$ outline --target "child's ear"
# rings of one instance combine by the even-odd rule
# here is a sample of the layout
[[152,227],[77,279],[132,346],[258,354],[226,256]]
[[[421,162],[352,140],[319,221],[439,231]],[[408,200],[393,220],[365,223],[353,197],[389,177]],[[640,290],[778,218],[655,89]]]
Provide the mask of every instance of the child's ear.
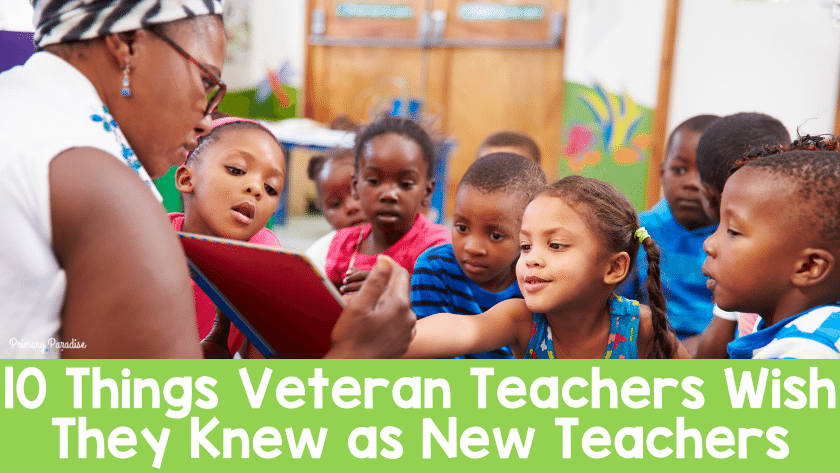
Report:
[[716,222],[720,222],[720,210],[721,194],[713,189],[706,183],[701,181],[701,186],[702,202],[704,206],[704,210],[711,219]]
[[816,248],[805,248],[802,252],[799,260],[797,261],[795,271],[791,278],[791,282],[796,286],[800,287],[817,285],[825,280],[831,273],[835,267],[835,259],[833,254],[827,250]]
[[175,179],[176,189],[181,193],[192,193],[194,185],[192,178],[193,170],[185,165],[180,165],[176,171],[175,175]]
[[630,269],[629,264],[630,259],[628,252],[620,252],[611,256],[610,260],[608,262],[607,270],[604,276],[604,283],[608,285],[613,285],[622,282],[626,277]]
[[428,207],[430,205],[431,197],[434,191],[436,184],[436,180],[433,178],[428,180],[426,187],[426,191],[422,203],[424,207]]

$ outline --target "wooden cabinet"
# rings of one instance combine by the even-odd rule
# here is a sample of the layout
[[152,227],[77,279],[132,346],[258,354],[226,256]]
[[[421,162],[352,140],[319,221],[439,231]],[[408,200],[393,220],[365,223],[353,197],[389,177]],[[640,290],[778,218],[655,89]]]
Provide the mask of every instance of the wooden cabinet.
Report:
[[451,215],[455,188],[463,173],[474,159],[476,148],[487,135],[502,130],[520,131],[531,135],[542,148],[544,168],[550,177],[555,176],[559,151],[563,87],[563,53],[562,42],[567,6],[566,0],[543,0],[482,2],[447,0],[359,0],[355,1],[311,0],[308,5],[309,23],[306,66],[304,116],[326,123],[343,114],[358,122],[368,121],[376,114],[389,111],[394,98],[421,100],[424,122],[433,130],[457,140],[457,149],[450,155],[447,179],[447,214]]

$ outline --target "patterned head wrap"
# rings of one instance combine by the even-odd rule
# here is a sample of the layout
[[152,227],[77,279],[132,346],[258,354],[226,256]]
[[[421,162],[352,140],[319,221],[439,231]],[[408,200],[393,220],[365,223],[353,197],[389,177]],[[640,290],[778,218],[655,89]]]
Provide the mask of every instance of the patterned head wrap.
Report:
[[51,44],[90,39],[116,33],[140,29],[152,25],[208,14],[222,14],[223,7],[222,0],[30,0],[34,8],[34,44],[38,50]]

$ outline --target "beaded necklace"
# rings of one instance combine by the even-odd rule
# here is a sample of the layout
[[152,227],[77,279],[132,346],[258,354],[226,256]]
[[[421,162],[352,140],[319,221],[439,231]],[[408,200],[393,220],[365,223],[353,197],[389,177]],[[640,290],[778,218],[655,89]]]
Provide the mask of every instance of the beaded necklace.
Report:
[[103,105],[101,115],[94,113],[91,117],[92,121],[102,124],[104,130],[112,135],[120,145],[122,150],[120,158],[132,169],[149,188],[158,201],[162,201],[162,197],[153,181],[134,153],[118,126],[117,123],[110,114],[108,108]]

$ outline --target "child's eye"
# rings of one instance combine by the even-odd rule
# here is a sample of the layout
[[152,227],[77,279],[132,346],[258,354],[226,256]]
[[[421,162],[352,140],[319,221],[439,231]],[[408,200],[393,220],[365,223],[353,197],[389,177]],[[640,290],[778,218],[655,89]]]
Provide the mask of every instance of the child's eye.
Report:
[[456,223],[455,225],[454,223],[454,228],[455,228],[457,232],[464,234],[467,233],[467,229],[466,225],[460,223]]
[[371,185],[378,185],[379,181],[378,179],[374,178],[369,178],[365,181]]
[[494,232],[490,234],[490,239],[493,241],[497,241],[497,242],[502,240],[505,238],[504,235],[501,234],[496,232]]
[[560,243],[549,243],[548,247],[554,250],[559,250],[563,249],[568,246]]
[[681,176],[687,172],[687,168],[683,167],[672,167],[671,169],[673,174],[677,176]]
[[520,248],[521,252],[526,252],[530,250],[531,249],[531,245],[529,244],[520,244]]
[[275,188],[267,184],[265,185],[265,189],[268,195],[273,196],[277,195],[278,194]]
[[414,186],[414,182],[406,181],[407,182],[402,182],[401,185],[404,189],[410,189]]
[[327,203],[327,207],[331,209],[335,209],[339,207],[340,206],[340,202],[338,201],[332,201]]
[[232,174],[235,175],[244,175],[245,173],[244,171],[236,167],[232,166],[226,166],[227,170]]
[[731,236],[738,236],[742,234],[729,228],[727,228],[727,234]]

